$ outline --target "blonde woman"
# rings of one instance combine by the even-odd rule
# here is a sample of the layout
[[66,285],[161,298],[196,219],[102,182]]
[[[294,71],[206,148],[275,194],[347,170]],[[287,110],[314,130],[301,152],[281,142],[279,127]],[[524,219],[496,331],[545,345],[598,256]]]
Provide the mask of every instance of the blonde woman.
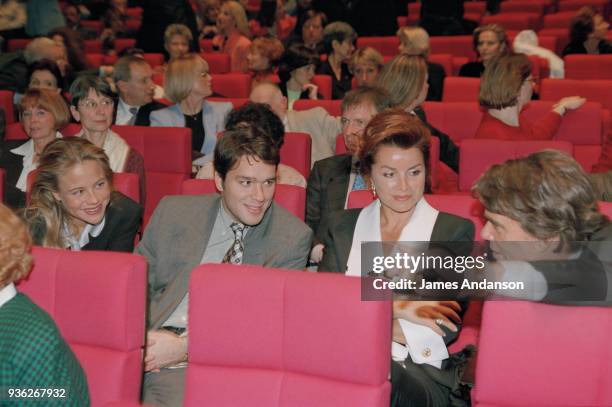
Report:
[[225,102],[210,102],[205,99],[212,94],[212,82],[207,62],[198,55],[193,53],[170,60],[165,75],[165,88],[166,96],[176,104],[169,107],[155,111],[150,114],[151,126],[174,127],[186,127],[192,129],[192,148],[194,152],[194,158],[205,156],[212,158],[212,154],[215,146],[217,133],[224,130],[224,123],[226,115],[232,108],[232,104]]
[[136,234],[140,228],[142,216],[142,207],[124,195],[113,190],[113,173],[110,167],[108,158],[103,150],[84,139],[76,137],[55,140],[46,146],[41,157],[32,189],[31,204],[24,212],[24,216],[35,244],[49,247],[66,248],[73,251],[88,250],[100,250],[132,252]]
[[376,49],[369,47],[357,49],[353,54],[349,63],[349,69],[355,79],[357,86],[374,86],[376,78],[384,65],[384,61],[382,56]]
[[230,55],[231,69],[232,72],[246,72],[248,68],[247,56],[250,44],[251,45],[249,28],[245,10],[241,4],[233,0],[224,2],[217,17],[217,27],[219,34],[213,40],[214,46],[224,53]]

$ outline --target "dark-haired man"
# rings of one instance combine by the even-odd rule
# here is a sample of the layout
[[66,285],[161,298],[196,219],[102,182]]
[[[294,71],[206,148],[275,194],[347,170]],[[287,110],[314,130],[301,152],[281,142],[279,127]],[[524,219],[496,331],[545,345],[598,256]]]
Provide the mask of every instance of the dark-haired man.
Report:
[[148,328],[143,397],[146,404],[170,406],[182,406],[187,345],[188,282],[191,269],[202,263],[254,264],[269,267],[305,269],[313,233],[304,223],[273,202],[277,166],[280,160],[278,148],[271,144],[269,137],[254,126],[243,126],[225,132],[215,147],[214,159],[215,183],[221,195],[174,196],[164,198],[157,207],[136,252],[145,256],[149,265],[149,299]]

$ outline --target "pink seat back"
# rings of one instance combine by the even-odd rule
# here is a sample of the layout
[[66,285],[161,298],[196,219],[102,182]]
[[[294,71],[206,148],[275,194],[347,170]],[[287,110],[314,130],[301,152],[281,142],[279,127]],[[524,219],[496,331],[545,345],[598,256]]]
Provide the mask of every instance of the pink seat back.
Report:
[[25,140],[29,139],[23,128],[20,122],[12,122],[14,123],[7,124],[5,128],[5,140]]
[[452,55],[448,54],[432,54],[428,56],[428,61],[434,63],[440,64],[444,69],[445,73],[447,77],[453,75],[453,59]]
[[15,111],[13,103],[14,92],[6,90],[0,90],[0,108],[4,110],[5,119],[5,123],[7,124],[16,123],[16,118]]
[[478,102],[479,96],[480,78],[460,77],[451,77],[453,76],[445,78],[444,85],[443,102]]
[[565,77],[568,79],[580,79],[584,80],[599,79],[612,79],[612,55],[568,55],[564,57],[565,63]]
[[[281,206],[303,221],[305,217],[306,190],[304,188],[292,185],[276,184],[276,188],[274,197],[274,201]],[[218,193],[215,184],[213,180],[199,179],[190,179],[183,181],[180,194],[185,195],[210,194]]]
[[572,144],[566,141],[507,141],[484,139],[471,139],[462,141],[459,169],[459,191],[469,191],[475,181],[494,164],[500,164],[508,160],[528,155],[532,153],[546,149],[553,149],[562,151],[572,156],[573,152],[573,148]]
[[522,406],[612,406],[612,343],[609,338],[612,325],[612,310],[607,308],[559,306],[519,301],[489,301],[484,304],[477,361],[475,387],[472,392],[473,405],[479,407]]
[[390,360],[391,305],[388,301],[361,301],[361,280],[331,273],[310,273],[250,266],[235,266],[219,264],[207,264],[197,268],[191,273],[189,319],[190,323],[189,364],[186,375],[185,406],[316,406],[320,407],[341,405],[378,407],[389,406],[390,386],[388,379]]
[[251,90],[251,76],[243,73],[227,73],[223,74],[212,74],[212,86],[214,92],[224,97],[233,98],[248,98]]
[[286,132],[284,138],[284,143],[280,150],[281,159],[281,163],[289,166],[299,171],[307,180],[311,167],[311,139],[309,134],[296,132]]
[[75,353],[86,373],[92,406],[101,406],[109,402],[118,400],[139,401],[142,370],[142,352],[144,341],[146,286],[146,263],[143,257],[125,253],[84,251],[80,252],[34,247],[33,252],[35,262],[34,267],[27,280],[20,282],[18,290],[29,296],[34,302],[48,312],[59,327],[60,331]]
[[316,107],[321,107],[325,109],[330,115],[337,117],[341,115],[341,100],[319,100],[301,99],[294,102],[293,109],[297,111],[310,109]]
[[426,102],[423,105],[429,123],[449,136],[454,142],[459,143],[463,140],[473,137],[482,119],[482,112],[477,102],[458,102],[454,103]]
[[208,63],[211,74],[225,74],[230,72],[231,63],[229,54],[221,53],[204,52],[200,54],[203,59]]
[[326,100],[332,100],[332,79],[330,75],[315,75],[312,79],[312,83],[318,87],[318,93]]
[[398,50],[400,43],[400,39],[396,36],[381,36],[377,37],[357,37],[357,48],[371,47],[379,51],[383,55],[394,55],[398,54]]
[[507,13],[501,13],[493,15],[489,15],[482,18],[481,23],[483,25],[494,24],[498,24],[505,28],[505,30],[517,30],[517,31],[529,29],[537,31],[541,25],[541,16],[539,13],[519,12],[509,12]]
[[464,36],[436,36],[430,38],[430,46],[432,54],[449,54],[456,56],[466,57],[470,60],[476,60],[476,55],[473,49],[472,39],[472,35],[466,35]]
[[561,79],[543,79],[541,87],[540,99],[544,101],[557,101],[563,97],[572,96],[581,96],[586,98],[590,102],[597,102],[602,104],[603,108],[612,110],[612,80],[583,80]]

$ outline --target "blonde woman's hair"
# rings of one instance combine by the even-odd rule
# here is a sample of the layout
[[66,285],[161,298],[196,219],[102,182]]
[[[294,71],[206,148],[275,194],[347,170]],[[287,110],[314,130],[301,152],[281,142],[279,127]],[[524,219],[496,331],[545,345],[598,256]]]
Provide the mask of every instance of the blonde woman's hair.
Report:
[[236,26],[237,30],[243,35],[250,38],[251,35],[245,10],[241,3],[231,0],[223,3],[220,9],[227,8],[234,19]]
[[31,245],[31,239],[25,224],[11,209],[0,203],[0,289],[9,284],[17,281],[23,278],[29,273],[32,260],[30,253]]
[[399,54],[385,65],[377,77],[376,84],[388,92],[392,107],[405,108],[417,98],[421,91],[426,79],[427,71],[427,67],[425,59],[421,56],[412,56],[404,54]]
[[188,43],[188,44],[193,40],[193,36],[191,32],[188,27],[182,24],[170,24],[166,29],[164,33],[164,46],[168,46],[173,36],[178,35],[185,37]]
[[404,49],[403,52],[409,55],[419,55],[427,58],[429,54],[430,50],[429,35],[422,27],[402,27],[396,32]]
[[96,161],[101,167],[107,182],[112,190],[113,175],[108,158],[104,151],[87,140],[79,137],[68,137],[70,138],[57,139],[48,144],[42,152],[32,188],[31,203],[25,211],[23,216],[32,228],[37,223],[44,223],[45,233],[41,243],[43,246],[64,248],[62,234],[63,226],[71,217],[61,202],[55,199],[53,193],[59,192],[59,178],[75,165],[88,160]]
[[188,97],[193,87],[194,82],[199,78],[203,71],[209,71],[208,63],[198,55],[191,53],[172,59],[168,64],[164,79],[166,96],[174,103],[179,103]]
[[375,49],[371,47],[363,47],[365,48],[360,48],[355,51],[352,56],[349,63],[349,70],[353,73],[356,65],[363,64],[369,64],[374,66],[380,71],[384,65],[384,60],[382,55]]
[[52,90],[46,89],[28,89],[20,101],[19,106],[20,118],[24,111],[33,108],[39,108],[48,112],[54,117],[54,126],[55,130],[59,130],[69,123],[70,117],[70,112],[67,104],[63,97],[58,93]]

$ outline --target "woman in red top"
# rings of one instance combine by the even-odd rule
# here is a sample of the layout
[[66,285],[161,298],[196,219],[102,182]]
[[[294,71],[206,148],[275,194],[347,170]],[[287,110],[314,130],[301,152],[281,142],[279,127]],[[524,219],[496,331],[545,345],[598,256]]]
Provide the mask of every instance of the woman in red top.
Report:
[[521,110],[531,99],[534,79],[531,75],[531,63],[525,55],[519,54],[514,54],[499,57],[491,63],[485,71],[481,79],[479,102],[487,110],[474,137],[479,138],[507,140],[543,140],[552,139],[561,123],[561,119],[567,110],[574,110],[583,105],[586,99],[575,96],[562,98],[555,104],[550,112],[535,123],[531,123],[520,117]]
[[246,13],[241,4],[235,1],[228,1],[223,4],[217,17],[217,28],[219,34],[213,40],[213,47],[217,47],[223,53],[230,54],[231,72],[247,72],[248,68],[247,55],[251,42],[249,38],[250,34]]

